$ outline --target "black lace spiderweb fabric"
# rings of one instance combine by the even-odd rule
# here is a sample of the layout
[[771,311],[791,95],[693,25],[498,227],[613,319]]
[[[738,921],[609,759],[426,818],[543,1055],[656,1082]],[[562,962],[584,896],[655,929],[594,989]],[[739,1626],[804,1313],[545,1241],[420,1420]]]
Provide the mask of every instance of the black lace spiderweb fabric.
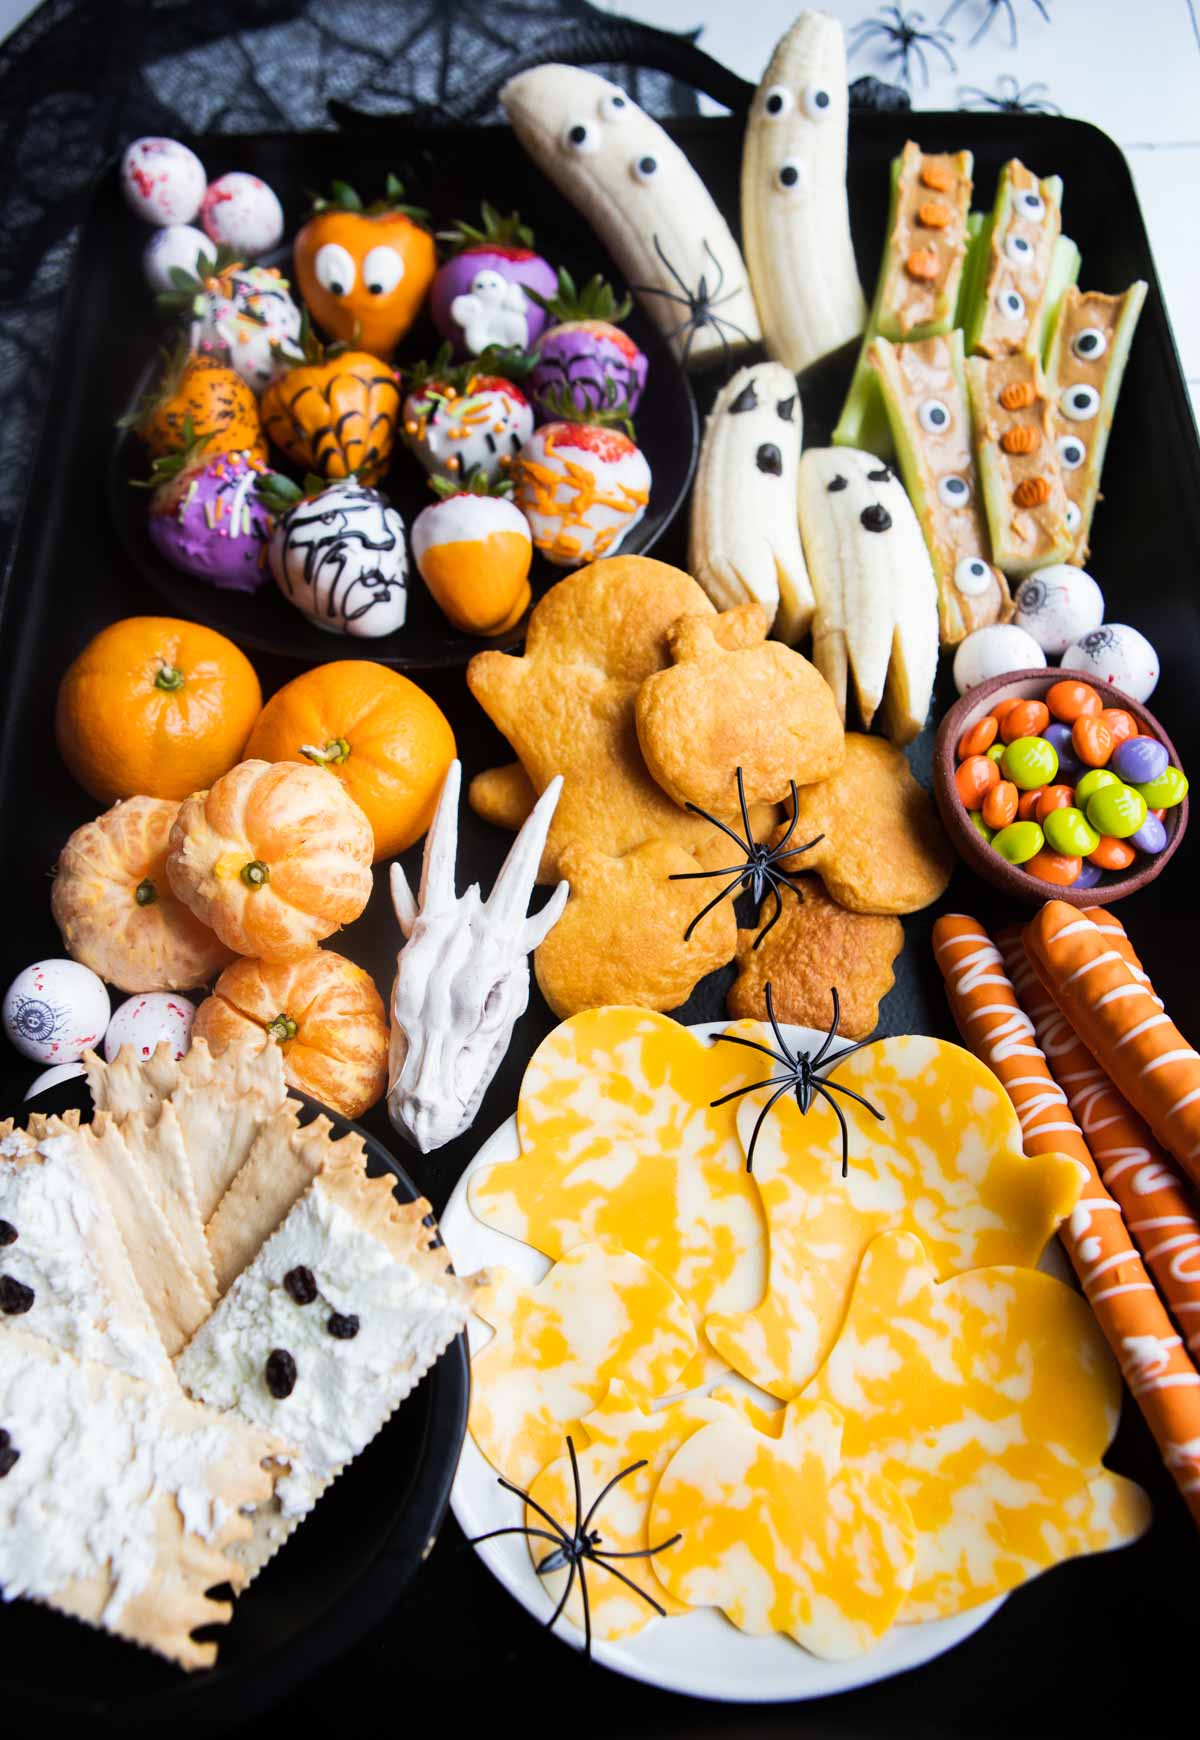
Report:
[[[0,159],[8,168],[0,187],[0,561],[7,551],[41,417],[62,294],[92,182],[109,158],[140,134],[235,133],[332,128],[329,104],[339,102],[365,113],[418,112],[426,120],[495,119],[496,108],[479,97],[516,57],[583,58],[625,85],[642,105],[659,114],[694,114],[696,94],[664,73],[592,59],[612,37],[612,21],[580,0],[124,0],[48,0],[0,48]],[[623,35],[636,48],[636,25]]]

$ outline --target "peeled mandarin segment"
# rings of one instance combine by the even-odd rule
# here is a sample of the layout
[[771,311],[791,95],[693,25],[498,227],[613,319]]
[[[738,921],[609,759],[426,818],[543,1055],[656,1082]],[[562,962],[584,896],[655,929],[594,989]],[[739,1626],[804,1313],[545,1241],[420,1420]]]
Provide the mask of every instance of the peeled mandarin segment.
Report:
[[656,1540],[680,1539],[656,1556],[658,1575],[677,1599],[691,1606],[719,1606],[737,1627],[755,1636],[783,1631],[820,1658],[844,1661],[871,1649],[886,1634],[902,1609],[913,1573],[917,1545],[911,1513],[895,1483],[859,1469],[841,1466],[841,1417],[836,1409],[797,1401],[788,1407],[779,1439],[765,1438],[740,1423],[713,1423],[690,1437],[668,1464],[654,1495],[649,1531]]
[[838,1342],[804,1397],[845,1409],[843,1452],[847,1462],[895,1481],[910,1504],[917,1528],[917,1566],[905,1621],[944,1617],[991,1599],[1061,1560],[1126,1544],[1145,1530],[1151,1513],[1141,1489],[1103,1469],[1101,1459],[1115,1431],[1120,1406],[1121,1378],[1088,1305],[1073,1289],[1031,1268],[986,1267],[939,1282],[920,1239],[908,1233],[887,1233],[866,1251]]
[[540,1283],[532,1288],[503,1273],[476,1307],[497,1332],[472,1361],[471,1434],[483,1454],[504,1477],[526,1489],[539,1470],[563,1450],[567,1434],[583,1442],[579,1418],[600,1402],[612,1378],[621,1377],[633,1393],[646,1399],[672,1392],[697,1352],[697,1338],[686,1306],[661,1275],[628,1251],[592,1244],[578,1246],[552,1267]]
[[[885,1115],[881,1123],[845,1096],[838,1096],[850,1131],[848,1176],[841,1177],[841,1132],[833,1109],[819,1096],[803,1115],[791,1095],[780,1100],[759,1130],[753,1173],[769,1228],[768,1289],[757,1309],[740,1315],[709,1316],[704,1327],[710,1341],[735,1369],[782,1400],[796,1394],[818,1369],[836,1338],[862,1254],[876,1233],[896,1227],[920,1233],[939,1276],[994,1263],[1035,1265],[1047,1241],[1078,1200],[1083,1174],[1074,1162],[1057,1156],[1026,1160],[1016,1113],[992,1072],[962,1048],[936,1039],[909,1035],[876,1041],[836,1066],[828,1075],[867,1099]],[[739,1134],[746,1145],[766,1095],[750,1095],[739,1117]]]

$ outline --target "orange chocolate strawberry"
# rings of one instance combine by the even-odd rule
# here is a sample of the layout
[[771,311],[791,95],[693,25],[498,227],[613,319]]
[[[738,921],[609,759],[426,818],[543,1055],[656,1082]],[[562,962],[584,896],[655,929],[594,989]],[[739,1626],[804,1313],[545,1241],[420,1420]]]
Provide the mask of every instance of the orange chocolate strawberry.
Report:
[[294,245],[295,274],[304,297],[319,325],[333,337],[386,360],[411,326],[433,279],[437,265],[434,238],[420,221],[427,214],[403,203],[404,186],[389,174],[385,199],[365,208],[359,195],[344,182],[334,182],[330,198],[315,201],[312,218],[298,232]]
[[442,499],[421,511],[412,528],[412,551],[418,570],[440,608],[454,625],[470,633],[494,637],[516,625],[530,603],[529,571],[533,554],[528,520],[506,496],[512,486],[507,479],[493,486],[479,470],[462,487],[434,477],[430,483]]
[[267,447],[255,394],[239,375],[215,355],[190,352],[184,344],[168,357],[162,374],[152,394],[140,405],[129,422],[146,445],[153,459],[171,453],[198,437],[204,437],[206,458],[218,453],[247,451],[259,459],[266,459]]
[[296,466],[330,481],[355,475],[364,486],[374,484],[389,467],[401,402],[397,374],[370,352],[331,347],[327,353],[308,330],[303,334],[304,360],[278,374],[265,391],[260,405],[267,435]]

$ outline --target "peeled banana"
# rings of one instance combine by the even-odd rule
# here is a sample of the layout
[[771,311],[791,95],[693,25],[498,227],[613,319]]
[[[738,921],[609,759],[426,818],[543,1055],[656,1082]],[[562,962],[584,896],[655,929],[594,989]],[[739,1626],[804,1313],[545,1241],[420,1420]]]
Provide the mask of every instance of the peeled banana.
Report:
[[802,435],[802,412],[795,379],[784,365],[768,361],[739,370],[720,393],[707,420],[692,499],[689,570],[721,611],[755,598],[774,613],[774,635],[793,646],[810,627],[814,601],[796,518],[797,479]]

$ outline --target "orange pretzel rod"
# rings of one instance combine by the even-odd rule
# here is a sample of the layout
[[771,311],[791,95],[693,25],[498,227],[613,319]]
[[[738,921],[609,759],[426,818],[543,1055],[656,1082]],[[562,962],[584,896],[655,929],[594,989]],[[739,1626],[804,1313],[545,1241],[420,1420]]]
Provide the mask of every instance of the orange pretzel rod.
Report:
[[1001,933],[996,941],[1020,1003],[1033,1022],[1038,1043],[1089,1146],[1103,1182],[1116,1199],[1133,1239],[1181,1328],[1189,1352],[1200,1352],[1200,1223],[1186,1189],[1143,1121],[1133,1112],[1083,1044],[1034,971],[1025,951],[1019,928]]
[[1200,1378],[1127,1232],[1119,1208],[1105,1188],[1086,1143],[1036,1041],[1033,1024],[1019,1004],[1000,955],[981,925],[962,914],[939,918],[933,929],[933,949],[946,982],[951,1009],[964,1042],[996,1073],[1016,1109],[1029,1155],[1058,1152],[1077,1159],[1089,1174],[1084,1194],[1059,1233],[1088,1301],[1197,1526],[1200,1522]]
[[1108,925],[1098,926],[1090,916],[1059,901],[1048,901],[1025,932],[1025,948],[1036,971],[1081,1039],[1131,1105],[1143,1117],[1162,1146],[1173,1155],[1193,1182],[1200,1182],[1200,1057],[1182,1036],[1152,992],[1144,974],[1137,978]]

